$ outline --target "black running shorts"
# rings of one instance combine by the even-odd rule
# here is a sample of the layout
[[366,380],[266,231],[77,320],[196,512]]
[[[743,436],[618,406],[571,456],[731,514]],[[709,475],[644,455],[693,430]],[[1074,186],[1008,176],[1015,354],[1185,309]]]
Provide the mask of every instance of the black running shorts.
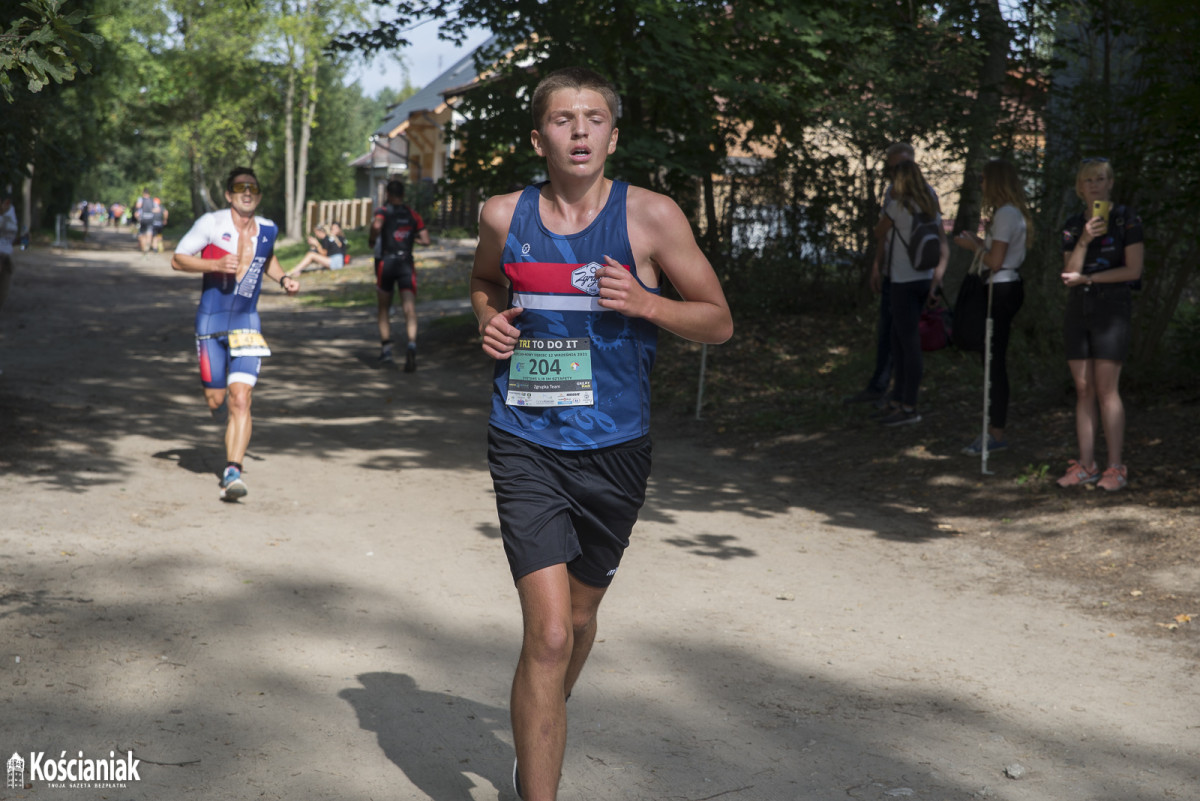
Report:
[[1099,359],[1125,362],[1130,349],[1132,304],[1131,290],[1125,283],[1084,285],[1071,288],[1067,299],[1064,328],[1067,360]]
[[376,268],[377,288],[382,292],[391,293],[396,289],[403,291],[409,291],[415,294],[417,290],[416,273],[413,261],[400,255],[387,255],[375,262]]
[[608,587],[618,567],[644,499],[651,463],[651,443],[648,436],[599,450],[563,451],[537,445],[493,426],[489,427],[488,454],[504,548],[514,580],[554,564],[566,564],[568,571],[581,582],[596,587]]

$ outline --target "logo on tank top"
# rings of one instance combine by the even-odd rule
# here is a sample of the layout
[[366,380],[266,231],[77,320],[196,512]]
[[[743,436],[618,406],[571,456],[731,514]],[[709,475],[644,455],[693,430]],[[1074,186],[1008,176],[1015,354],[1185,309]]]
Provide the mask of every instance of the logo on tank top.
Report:
[[571,275],[571,282],[574,287],[582,292],[595,296],[599,294],[598,280],[595,275],[596,271],[602,268],[601,264],[592,262],[575,269]]
[[528,255],[531,250],[531,245],[528,243],[523,244],[521,249],[522,255]]

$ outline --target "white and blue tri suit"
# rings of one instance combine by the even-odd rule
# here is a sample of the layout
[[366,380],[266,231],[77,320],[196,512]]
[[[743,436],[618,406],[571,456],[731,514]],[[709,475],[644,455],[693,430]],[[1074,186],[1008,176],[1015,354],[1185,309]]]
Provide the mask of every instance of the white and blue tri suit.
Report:
[[[650,422],[650,375],[656,355],[657,327],[650,322],[600,307],[595,271],[605,265],[604,256],[613,257],[639,280],[626,225],[627,182],[613,181],[605,207],[585,230],[569,235],[554,234],[543,225],[539,212],[540,186],[525,187],[513,214],[503,251],[503,270],[510,283],[509,308],[521,307],[524,311],[512,323],[522,332],[514,357],[496,362],[490,424],[526,440],[555,450],[576,451],[599,449],[647,436]],[[657,295],[660,291],[641,285]]]
[[[231,382],[255,385],[261,365],[261,357],[270,353],[262,336],[257,304],[264,275],[273,254],[278,228],[272,221],[255,216],[256,230],[252,261],[239,281],[235,275],[223,273],[205,273],[202,277],[202,293],[195,320],[196,345],[203,385],[207,388],[226,388]],[[234,224],[231,210],[226,209],[202,215],[178,244],[176,252],[208,259],[217,259],[239,252],[239,233]]]

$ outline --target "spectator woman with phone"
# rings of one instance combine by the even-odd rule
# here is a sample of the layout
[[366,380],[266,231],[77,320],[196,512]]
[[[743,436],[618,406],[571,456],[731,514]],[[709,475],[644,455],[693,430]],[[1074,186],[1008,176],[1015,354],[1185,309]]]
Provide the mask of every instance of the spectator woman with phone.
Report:
[[[1063,236],[1064,268],[1060,279],[1068,289],[1065,319],[1066,354],[1076,390],[1076,430],[1080,458],[1071,460],[1067,472],[1056,482],[1062,488],[1091,483],[1111,492],[1125,487],[1129,475],[1122,456],[1126,413],[1119,392],[1120,371],[1130,349],[1132,308],[1131,285],[1142,277],[1144,253],[1141,219],[1129,207],[1111,202],[1114,172],[1107,158],[1085,158],[1080,165],[1076,179],[1076,192],[1084,204],[1084,211],[1066,220]],[[1107,450],[1107,466],[1102,471],[1095,457],[1096,428],[1102,427]]]

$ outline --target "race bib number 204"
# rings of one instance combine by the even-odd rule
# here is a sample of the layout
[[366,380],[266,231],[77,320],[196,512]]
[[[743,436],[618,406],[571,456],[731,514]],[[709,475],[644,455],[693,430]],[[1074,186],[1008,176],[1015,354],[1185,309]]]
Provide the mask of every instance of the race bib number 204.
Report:
[[590,339],[585,338],[521,338],[510,361],[506,404],[514,406],[591,406],[594,402]]

